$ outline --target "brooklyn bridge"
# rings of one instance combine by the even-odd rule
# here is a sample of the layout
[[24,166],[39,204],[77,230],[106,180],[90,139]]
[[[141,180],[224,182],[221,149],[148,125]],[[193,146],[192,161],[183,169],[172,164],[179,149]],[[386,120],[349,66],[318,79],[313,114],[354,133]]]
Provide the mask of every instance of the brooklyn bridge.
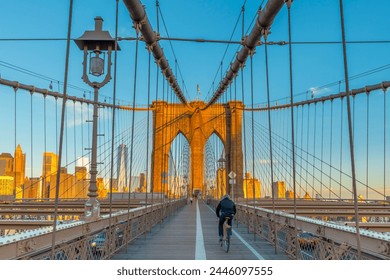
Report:
[[[390,74],[387,1],[301,1],[281,0],[255,1],[187,1],[117,0],[108,2],[70,1],[41,1],[45,4],[7,2],[0,13],[7,26],[0,37],[0,259],[79,260],[121,259],[216,260],[226,259],[289,260],[390,260],[390,208],[387,93]],[[234,218],[231,250],[228,255],[219,247],[215,209],[224,194],[229,194],[238,209]]]

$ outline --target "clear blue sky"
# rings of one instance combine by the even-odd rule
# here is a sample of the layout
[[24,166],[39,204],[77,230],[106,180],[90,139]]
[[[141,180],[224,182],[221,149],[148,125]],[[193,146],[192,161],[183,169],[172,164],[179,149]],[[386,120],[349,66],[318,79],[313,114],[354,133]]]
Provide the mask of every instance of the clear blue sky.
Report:
[[[244,1],[228,0],[206,1],[187,1],[161,0],[160,6],[171,37],[229,39]],[[39,1],[3,1],[0,13],[2,27],[1,38],[66,38],[69,1],[63,0],[59,1],[41,0]],[[341,45],[300,45],[294,47],[295,92],[298,93],[314,87],[343,79]],[[338,0],[324,1],[294,1],[292,11],[293,41],[339,41],[341,37]],[[196,97],[196,85],[199,84],[204,98],[209,90],[225,49],[226,45],[203,43],[172,42],[173,44],[188,92],[191,99]],[[64,73],[65,42],[6,42],[2,41],[0,45],[1,60],[62,81]],[[357,0],[345,2],[346,31],[348,40],[387,40],[390,26],[387,15],[390,3],[384,0],[371,2]],[[72,39],[81,36],[85,30],[94,28],[93,18],[98,14],[104,18],[104,27],[114,35],[115,27],[115,0],[99,2],[88,0],[74,1],[74,11],[72,29]],[[348,46],[350,73],[352,75],[389,63],[387,52],[390,44],[359,44]],[[288,95],[287,75],[288,71],[287,47],[273,46],[270,50],[270,63],[272,95],[274,99]],[[133,78],[134,42],[120,42],[123,50],[119,55],[118,72],[119,99],[131,100]],[[70,57],[70,83],[87,89],[81,80],[81,53],[72,41]],[[286,9],[284,8],[276,18],[269,40],[276,41],[282,40],[287,41]],[[119,36],[135,36],[127,9],[120,0]],[[39,86],[46,86],[48,82],[22,75],[1,66],[2,77]],[[263,48],[258,48],[254,61],[255,72],[257,77],[255,85],[258,91],[263,90],[264,63]],[[245,30],[247,30],[261,2],[257,0],[246,0]],[[141,42],[139,88],[140,93],[145,93],[146,52]],[[152,25],[156,29],[156,16],[155,1],[142,1],[145,6]],[[386,75],[383,72],[352,84],[357,86],[382,80]],[[161,42],[173,70],[174,60],[168,41]],[[237,48],[234,44],[229,50],[223,63],[225,71]],[[240,41],[241,35],[241,22],[233,38]],[[111,96],[112,87],[106,86],[102,94]],[[160,19],[160,28],[162,36],[166,34]],[[264,101],[260,93],[254,103]],[[144,98],[140,97],[136,103],[145,103]]]
[[[215,39],[228,40],[241,10],[244,0],[200,0],[194,1],[160,0],[160,6],[170,37]],[[69,0],[42,0],[36,1],[20,0],[18,1],[2,1],[0,12],[0,39],[13,38],[66,38],[68,20]],[[0,73],[3,78],[48,89],[49,81],[21,73],[3,66],[3,61],[60,81],[64,80],[65,51],[66,41],[6,41],[0,42]],[[294,91],[297,94],[324,85],[344,79],[342,51],[341,44],[304,44],[293,46]],[[292,9],[292,34],[294,42],[314,42],[341,41],[339,8],[339,0],[300,1],[295,0]],[[199,84],[203,99],[207,96],[227,45],[204,43],[172,42],[190,99],[195,99],[197,86]],[[389,40],[390,22],[387,15],[390,10],[390,2],[385,0],[369,1],[344,1],[346,33],[347,41],[378,40]],[[101,15],[104,19],[104,29],[109,30],[113,37],[115,30],[115,1],[75,0],[72,27],[72,39],[81,36],[85,30],[92,30],[94,26],[93,18]],[[389,44],[348,44],[349,74],[353,76],[375,68],[390,64]],[[289,92],[288,46],[269,46],[269,56],[271,99],[276,100],[287,97]],[[135,42],[124,41],[119,43],[122,49],[118,57],[118,98],[127,102],[132,101],[133,87]],[[264,47],[259,47],[253,59],[254,70],[255,104],[265,102]],[[70,53],[69,84],[90,90],[81,80],[82,63],[82,53],[72,41]],[[144,44],[140,43],[137,104],[146,104],[147,56]],[[276,17],[269,36],[269,41],[287,41],[287,11],[285,6]],[[129,14],[122,1],[119,1],[119,37],[135,36]],[[389,80],[390,70],[389,69],[351,81],[351,88],[356,88]],[[245,7],[245,31],[249,28],[262,0],[247,0]],[[143,0],[151,24],[156,30],[156,14],[155,1]],[[167,41],[160,41],[173,71],[175,68],[173,54]],[[237,46],[231,45],[223,62],[223,74],[234,56]],[[246,101],[250,99],[249,84],[249,64],[244,69]],[[0,152],[13,150],[13,141],[0,140]],[[333,86],[314,93],[325,95],[338,92],[338,86]],[[112,96],[112,82],[100,90],[102,96]],[[0,112],[6,115],[8,110],[5,99],[0,99]],[[236,41],[241,39],[241,21],[233,37]],[[68,94],[82,96],[83,91],[69,89]],[[160,30],[161,36],[167,37],[160,16]],[[152,80],[152,93],[155,83],[155,67],[153,63]],[[28,101],[23,106],[21,110],[28,112]],[[2,123],[1,131],[7,128],[11,130],[6,123]],[[1,91],[11,91],[0,86]],[[178,84],[182,85],[181,77]],[[216,84],[221,80],[217,77]]]

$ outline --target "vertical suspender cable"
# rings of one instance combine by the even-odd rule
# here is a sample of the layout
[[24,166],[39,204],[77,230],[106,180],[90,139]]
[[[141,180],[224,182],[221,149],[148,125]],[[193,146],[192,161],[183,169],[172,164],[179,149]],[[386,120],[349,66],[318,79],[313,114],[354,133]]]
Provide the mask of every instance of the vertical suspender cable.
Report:
[[[252,110],[251,113],[252,120],[251,125],[252,131],[251,135],[252,155],[252,188],[253,194],[254,208],[255,206],[256,191],[255,188],[255,164],[254,151],[255,147],[254,142],[254,131],[255,133],[254,124],[254,110]],[[251,106],[253,109],[254,105],[254,101],[253,82],[253,53],[251,53],[250,56],[250,68],[251,98]],[[254,239],[256,239],[257,230],[257,226],[256,207],[255,209],[255,213],[254,218],[255,216],[254,235]]]
[[[47,136],[46,138],[47,132],[47,127],[46,116],[47,112],[46,111],[46,101],[47,96],[45,94],[44,96],[44,152],[48,151],[47,150]],[[43,163],[44,169],[44,171],[43,182],[41,190],[41,197],[39,198],[43,198],[44,193],[45,195],[45,191],[44,189],[46,186],[47,170],[47,166],[45,163],[45,158]]]
[[[273,156],[272,135],[271,112],[270,111],[270,98],[269,77],[268,57],[267,36],[265,36],[265,43],[264,47],[265,51],[266,81],[267,96],[268,116],[268,121],[269,139],[270,165],[271,185],[272,205],[272,209],[274,217],[275,217],[275,192],[273,188],[274,177],[273,160]],[[275,251],[275,255],[277,252],[277,240],[276,235],[277,237],[276,228],[276,223],[273,223],[274,225],[275,242],[274,245]]]
[[[56,98],[55,111],[56,116],[55,119],[56,124],[55,127],[55,136],[56,142],[55,140],[56,144],[56,153],[58,156],[58,98],[56,95],[55,100]],[[50,190],[49,191],[50,193]]]
[[[245,0],[242,6],[241,12],[242,16],[241,29],[241,37],[244,38],[245,32],[245,8],[246,0]],[[235,94],[234,100],[235,102],[236,118],[236,123],[235,125],[237,129],[237,123],[237,102],[236,104],[237,98],[237,91],[236,78],[234,78]],[[238,145],[236,145],[236,164],[235,169],[237,173],[238,169],[238,162],[237,157],[238,153],[237,151]],[[248,207],[248,189],[246,184],[245,188],[246,203]],[[247,171],[246,168],[246,155],[244,155],[245,159],[245,172],[243,175],[243,180],[246,176]],[[245,154],[246,152],[246,144],[245,133],[244,134],[244,140]],[[245,111],[244,110],[241,112],[244,120]],[[248,217],[248,234],[249,232],[249,215]],[[243,83],[242,86],[242,95],[244,95],[243,90]],[[241,133],[241,146],[242,144],[242,131]],[[242,84],[243,82],[243,75],[242,77]],[[243,103],[242,104],[244,105],[244,101],[242,101]],[[238,219],[237,222],[237,227],[238,225]],[[244,130],[245,132],[245,127],[244,126]],[[248,182],[245,183],[248,184]],[[241,152],[242,154],[242,149]]]
[[385,89],[383,90],[384,96],[384,159],[383,157],[384,165],[384,193],[383,191],[384,200],[386,200],[386,91]]
[[65,147],[66,152],[65,153],[65,167],[67,167],[68,163],[68,121],[69,113],[68,115],[67,110],[69,109],[65,108],[65,112],[64,127]]
[[358,205],[357,194],[356,181],[355,164],[354,147],[352,127],[351,110],[350,100],[349,81],[348,72],[347,55],[345,34],[344,19],[343,5],[343,1],[340,0],[340,10],[341,24],[343,52],[344,67],[345,81],[347,97],[348,122],[349,130],[350,153],[351,161],[352,177],[352,181],[354,201],[355,214],[356,230],[356,236],[358,255],[357,254],[358,259],[361,259],[361,244],[360,239],[359,220]]
[[[245,111],[243,111],[243,123],[244,151],[245,174],[245,177],[248,171],[247,168],[248,168],[247,157],[247,150],[246,131],[246,118]],[[242,99],[242,103],[245,104],[244,84],[244,75],[242,66],[240,70],[241,74],[241,85]],[[248,187],[249,183],[250,182],[246,181],[246,190],[247,202],[247,206],[249,206],[249,200],[248,196],[249,192],[249,188]],[[237,93],[237,89],[236,85],[237,75],[235,78],[235,92]],[[249,232],[249,215],[247,215],[248,219],[247,223],[248,227],[248,234]],[[236,101],[237,99],[237,95],[236,93],[235,96]]]
[[[16,152],[17,144],[17,92],[18,88],[14,88],[14,123],[15,127],[14,132],[14,145],[15,149],[14,149]],[[14,186],[15,193],[16,195],[16,169],[14,166]],[[14,157],[14,165],[15,167],[16,165],[16,157]]]
[[344,105],[344,99],[342,96],[341,101],[341,108],[340,123],[341,121],[340,130],[340,176],[339,180],[340,180],[339,184],[340,189],[339,191],[340,201],[342,198],[342,193],[341,195],[342,187],[342,172],[343,160],[342,162],[343,154],[343,129]]
[[[110,168],[110,172],[109,195],[109,228],[111,232],[112,225],[112,198],[113,188],[114,166],[114,142],[116,114],[116,97],[117,75],[117,65],[118,43],[118,10],[119,0],[116,0],[116,7],[115,30],[115,35],[114,58],[114,62],[113,85],[113,104],[112,108],[111,139],[111,149]],[[127,228],[127,233],[129,230]],[[110,251],[109,254],[110,257]]]
[[[163,189],[163,178],[161,177],[160,191],[161,195],[161,221],[160,225],[162,225],[163,217],[163,212],[165,200],[165,195]],[[162,132],[162,146],[161,144],[162,154],[161,167],[161,171],[163,171],[164,167],[164,124],[161,128]],[[160,31],[159,24],[159,2],[160,1],[156,0],[156,23],[157,33],[161,32]],[[162,91],[163,95],[162,97],[162,101],[164,101],[165,91],[165,81],[164,77],[162,77],[162,81],[163,85],[162,86]],[[164,118],[165,114],[165,107],[163,104],[162,113],[162,118]],[[156,89],[156,95],[157,97],[157,93],[158,89]],[[158,62],[157,64],[157,72],[158,70]],[[165,74],[163,73],[162,72],[162,76]],[[157,86],[158,84],[158,79],[157,81]]]
[[331,198],[332,186],[332,151],[333,145],[332,141],[333,135],[333,100],[331,100],[331,114],[330,137],[330,161],[329,165],[330,169],[329,184],[329,199]]
[[317,103],[315,103],[314,106],[315,107],[314,114],[314,120],[313,139],[314,144],[313,145],[313,165],[312,174],[313,178],[312,185],[313,183],[312,194],[312,198],[314,197],[315,193],[315,174],[316,156],[316,126],[317,120],[316,122],[317,110]]
[[[33,91],[31,91],[30,94],[30,114],[31,112],[30,121],[30,130],[31,136],[30,134],[31,144],[30,142],[31,148],[31,165],[30,176],[30,180],[32,180],[33,174],[33,154],[34,156],[33,149]],[[25,190],[23,187],[22,192],[23,190],[22,197],[23,199],[25,196]],[[31,181],[30,182],[30,191],[33,187],[33,185]],[[22,179],[24,179],[23,177]]]
[[82,156],[81,160],[82,162],[82,166],[84,166],[84,148],[85,150],[84,145],[84,124],[83,111],[84,111],[83,107],[83,103],[81,103],[81,133],[82,149]]
[[367,93],[367,106],[366,113],[367,111],[366,120],[366,201],[368,201],[369,197],[368,189],[369,187],[369,146],[369,111],[370,95],[368,91]]
[[288,10],[288,26],[289,48],[289,55],[290,89],[290,95],[291,117],[291,124],[292,150],[293,180],[294,203],[294,228],[295,234],[294,232],[295,242],[295,250],[296,248],[295,256],[298,260],[298,247],[297,226],[297,222],[296,218],[297,214],[296,203],[296,173],[295,150],[294,127],[294,122],[293,89],[292,56],[292,51],[291,28],[291,8],[292,0],[287,0],[286,2]]
[[[156,64],[156,90],[155,99],[156,103],[158,99],[159,79],[159,67],[157,63]],[[151,189],[152,197],[151,203],[153,206],[154,200],[154,190],[155,192],[154,178],[153,179],[151,175],[150,181],[151,185]],[[157,127],[154,127],[153,132],[153,138],[154,143],[152,143],[153,147],[153,149],[154,154],[156,149],[155,144],[155,136]],[[153,161],[155,160],[152,160],[152,164],[157,164]],[[153,178],[157,175],[153,174]]]
[[[155,99],[156,103],[158,99],[159,79],[159,66],[157,62],[156,63],[156,92]],[[154,175],[150,178],[152,198],[151,202],[152,206],[154,202],[154,197],[155,185],[154,178],[152,178],[156,176],[152,170],[151,175]],[[156,0],[156,19],[157,29],[157,33],[159,33],[159,26],[158,7],[158,0]],[[155,136],[157,127],[154,127],[153,132],[153,138],[154,143],[152,143],[153,147],[153,151],[154,153],[156,149],[155,144]],[[155,164],[154,160],[152,160],[152,165]]]
[[[299,106],[298,106],[295,112],[295,114],[296,118],[294,118],[295,124],[295,133],[294,137],[296,145],[297,145],[296,148],[298,151],[298,147],[299,139],[298,141],[299,129]],[[296,158],[298,158],[298,153],[296,153]],[[300,182],[298,185],[298,179],[297,181],[297,185],[300,186]],[[301,174],[299,173],[297,172],[297,174]],[[299,186],[298,189],[300,190]]]
[[322,115],[321,119],[322,123],[321,130],[321,157],[320,161],[321,165],[321,169],[320,186],[320,194],[322,200],[323,198],[322,188],[323,186],[323,156],[324,132],[324,108],[325,104],[326,103],[322,102]]
[[55,206],[54,211],[53,229],[52,238],[51,259],[55,259],[55,242],[57,221],[58,209],[58,203],[59,197],[58,199],[60,180],[60,172],[62,156],[63,135],[64,129],[64,123],[66,107],[67,95],[68,74],[69,64],[69,58],[71,34],[72,19],[73,5],[73,0],[70,1],[68,24],[67,42],[66,49],[66,55],[63,91],[62,109],[61,116],[61,123],[59,144],[58,157],[58,162],[56,178]]
[[300,155],[301,153],[300,160],[300,184],[300,195],[303,188],[302,187],[302,181],[303,175],[302,177],[303,161],[303,137],[304,113],[304,105],[302,105],[301,122],[301,139],[300,144],[301,142],[300,149]]
[[[160,178],[161,198],[161,224],[162,224],[164,217],[165,197],[165,190],[163,174],[166,174],[164,170],[165,166],[164,167],[165,157],[164,151],[165,147],[165,135],[164,131],[165,129],[165,125],[163,121],[161,128],[161,133],[162,137],[161,146],[162,152],[161,150],[162,155],[161,166],[161,170],[162,172]],[[162,101],[164,102],[165,100],[165,80],[163,76],[162,78]],[[166,107],[164,103],[163,103],[162,114],[162,119],[165,120],[166,114]]]
[[305,195],[308,195],[307,189],[308,181],[308,177],[309,159],[309,130],[310,112],[310,104],[308,104],[307,113],[307,127],[306,134],[307,132],[306,151],[306,174],[305,181],[306,179],[305,190]]
[[74,162],[75,170],[76,172],[77,159],[76,142],[76,103],[77,102],[73,101],[73,118],[74,134],[73,141],[74,147]]
[[[132,112],[131,134],[130,153],[130,164],[129,181],[128,206],[128,215],[127,219],[129,225],[130,219],[130,199],[131,195],[132,177],[133,162],[134,144],[134,136],[135,114],[136,101],[137,85],[137,80],[138,60],[139,38],[139,28],[140,27],[136,26],[136,45],[135,52],[134,73],[134,82],[133,91]],[[127,242],[130,240],[126,240]]]
[[[146,162],[145,181],[146,179],[145,186],[145,208],[147,208],[148,202],[148,193],[149,173],[149,135],[150,115],[150,75],[151,69],[150,71],[151,65],[151,54],[149,50],[148,55],[148,85],[147,114],[147,127],[146,146],[147,144],[146,151]],[[145,220],[146,218],[147,214],[146,212],[145,216]],[[145,226],[146,224],[146,219],[145,221]]]

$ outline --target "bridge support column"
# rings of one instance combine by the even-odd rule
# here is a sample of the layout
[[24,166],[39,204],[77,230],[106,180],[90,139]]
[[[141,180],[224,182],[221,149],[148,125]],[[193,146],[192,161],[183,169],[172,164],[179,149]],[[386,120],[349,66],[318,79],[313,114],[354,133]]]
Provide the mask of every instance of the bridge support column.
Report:
[[[169,152],[169,143],[166,142],[171,139],[167,139],[167,135],[169,134],[168,129],[169,129],[166,123],[165,118],[167,111],[167,102],[162,101],[154,102],[153,127],[153,139],[152,162],[151,187],[153,192],[167,193],[168,168]],[[164,179],[164,174],[167,176]]]
[[232,186],[229,182],[229,178],[227,176],[226,180],[228,188],[228,192],[231,196],[234,192],[234,198],[244,198],[243,185],[243,169],[242,134],[242,114],[243,104],[240,102],[232,101],[228,103],[226,109],[226,129],[227,133],[226,146],[227,154],[226,152],[227,168],[226,177],[232,170],[236,174],[235,183],[232,191]]
[[190,144],[191,150],[191,186],[190,193],[193,194],[195,189],[201,191],[204,196],[207,193],[204,184],[204,167],[203,169],[204,161],[204,151],[206,140],[201,130],[199,128],[194,131],[192,140]]

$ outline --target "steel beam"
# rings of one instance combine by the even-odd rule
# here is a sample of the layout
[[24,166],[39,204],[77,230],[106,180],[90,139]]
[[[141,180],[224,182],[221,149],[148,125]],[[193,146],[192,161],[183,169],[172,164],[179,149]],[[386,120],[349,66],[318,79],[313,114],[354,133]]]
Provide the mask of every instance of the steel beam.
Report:
[[156,62],[158,64],[170,85],[179,99],[183,104],[187,104],[187,101],[171,69],[163,51],[158,41],[159,34],[155,33],[150,23],[146,13],[143,4],[138,0],[123,0],[124,3],[128,10],[133,21],[135,27],[137,31],[141,32],[143,38],[142,39],[147,44],[148,50],[152,52]]
[[[390,86],[390,81],[384,81],[381,83],[363,87],[362,88],[354,89],[350,91],[350,96],[354,97],[354,96],[365,93],[366,95],[372,91],[381,90],[386,91]],[[347,96],[347,92],[343,92],[336,94],[332,94],[327,96],[315,98],[294,103],[292,107],[296,107],[323,102],[331,100],[332,101],[336,99],[343,98]],[[277,105],[269,107],[251,108],[246,108],[242,110],[249,111],[260,111],[277,110],[281,109],[290,108],[292,104],[288,103],[286,104]]]
[[[20,83],[16,81],[12,81],[5,79],[0,78],[0,84],[14,88],[14,90],[22,89],[28,91],[32,94],[37,93],[44,95],[44,97],[49,96],[56,98],[63,98],[63,94],[58,92],[36,87],[32,85],[28,85]],[[81,98],[75,96],[71,96],[67,95],[66,99],[74,102],[85,103],[90,105],[94,105],[94,101],[89,99]],[[117,109],[129,111],[133,110],[132,106],[115,105],[116,110]],[[104,102],[97,102],[98,106],[111,108],[115,107],[112,104]],[[136,111],[144,111],[153,110],[153,108],[148,109],[149,105],[145,108],[137,107],[133,109]]]

